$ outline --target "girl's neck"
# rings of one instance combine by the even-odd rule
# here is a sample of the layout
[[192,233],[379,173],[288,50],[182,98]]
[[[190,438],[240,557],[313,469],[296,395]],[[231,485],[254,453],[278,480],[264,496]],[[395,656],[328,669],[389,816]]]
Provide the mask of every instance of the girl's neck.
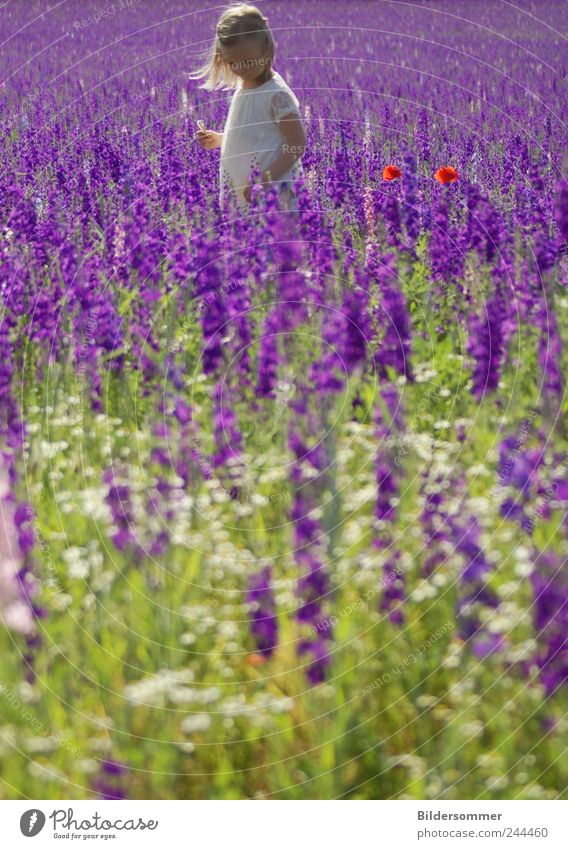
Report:
[[242,86],[243,89],[254,89],[259,87],[265,83],[273,77],[273,71],[268,68],[267,72],[256,79],[251,81],[243,81]]

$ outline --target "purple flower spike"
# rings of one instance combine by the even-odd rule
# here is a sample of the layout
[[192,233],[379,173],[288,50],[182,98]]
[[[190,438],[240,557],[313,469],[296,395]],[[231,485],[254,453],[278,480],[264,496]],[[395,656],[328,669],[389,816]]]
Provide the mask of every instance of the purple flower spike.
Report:
[[264,567],[259,574],[250,578],[249,589],[246,599],[252,610],[251,632],[255,641],[259,653],[268,657],[272,655],[278,643],[278,626],[274,596],[271,586],[271,572],[270,567]]

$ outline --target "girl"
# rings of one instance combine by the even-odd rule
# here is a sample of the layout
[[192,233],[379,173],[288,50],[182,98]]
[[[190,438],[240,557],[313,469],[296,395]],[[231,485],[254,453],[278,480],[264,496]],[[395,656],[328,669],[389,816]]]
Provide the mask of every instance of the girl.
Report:
[[275,183],[287,198],[291,197],[291,183],[301,175],[300,157],[304,154],[306,139],[299,111],[298,100],[281,76],[272,68],[275,52],[275,44],[267,20],[255,6],[242,4],[228,8],[217,23],[216,36],[209,59],[193,78],[207,77],[203,88],[211,90],[230,87],[235,89],[223,133],[205,129],[200,121],[200,131],[194,136],[205,150],[221,147],[220,174],[220,197],[233,191],[240,205],[246,205],[250,200],[249,176],[253,168],[260,168],[264,185]]

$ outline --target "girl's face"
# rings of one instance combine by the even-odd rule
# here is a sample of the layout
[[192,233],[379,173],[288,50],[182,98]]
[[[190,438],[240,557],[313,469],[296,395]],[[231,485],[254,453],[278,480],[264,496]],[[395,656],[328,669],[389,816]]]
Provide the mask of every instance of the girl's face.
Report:
[[265,77],[270,68],[271,60],[266,54],[266,49],[262,39],[250,38],[241,38],[235,45],[231,47],[220,45],[221,58],[230,66],[232,73],[244,81],[252,83]]

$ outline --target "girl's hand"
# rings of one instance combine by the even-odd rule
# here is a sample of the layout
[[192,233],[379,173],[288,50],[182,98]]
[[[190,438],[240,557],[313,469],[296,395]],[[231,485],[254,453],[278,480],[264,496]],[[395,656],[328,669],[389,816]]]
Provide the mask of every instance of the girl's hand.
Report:
[[194,135],[194,139],[201,145],[203,149],[208,150],[214,149],[220,147],[222,143],[223,134],[210,130],[199,129],[197,133]]

